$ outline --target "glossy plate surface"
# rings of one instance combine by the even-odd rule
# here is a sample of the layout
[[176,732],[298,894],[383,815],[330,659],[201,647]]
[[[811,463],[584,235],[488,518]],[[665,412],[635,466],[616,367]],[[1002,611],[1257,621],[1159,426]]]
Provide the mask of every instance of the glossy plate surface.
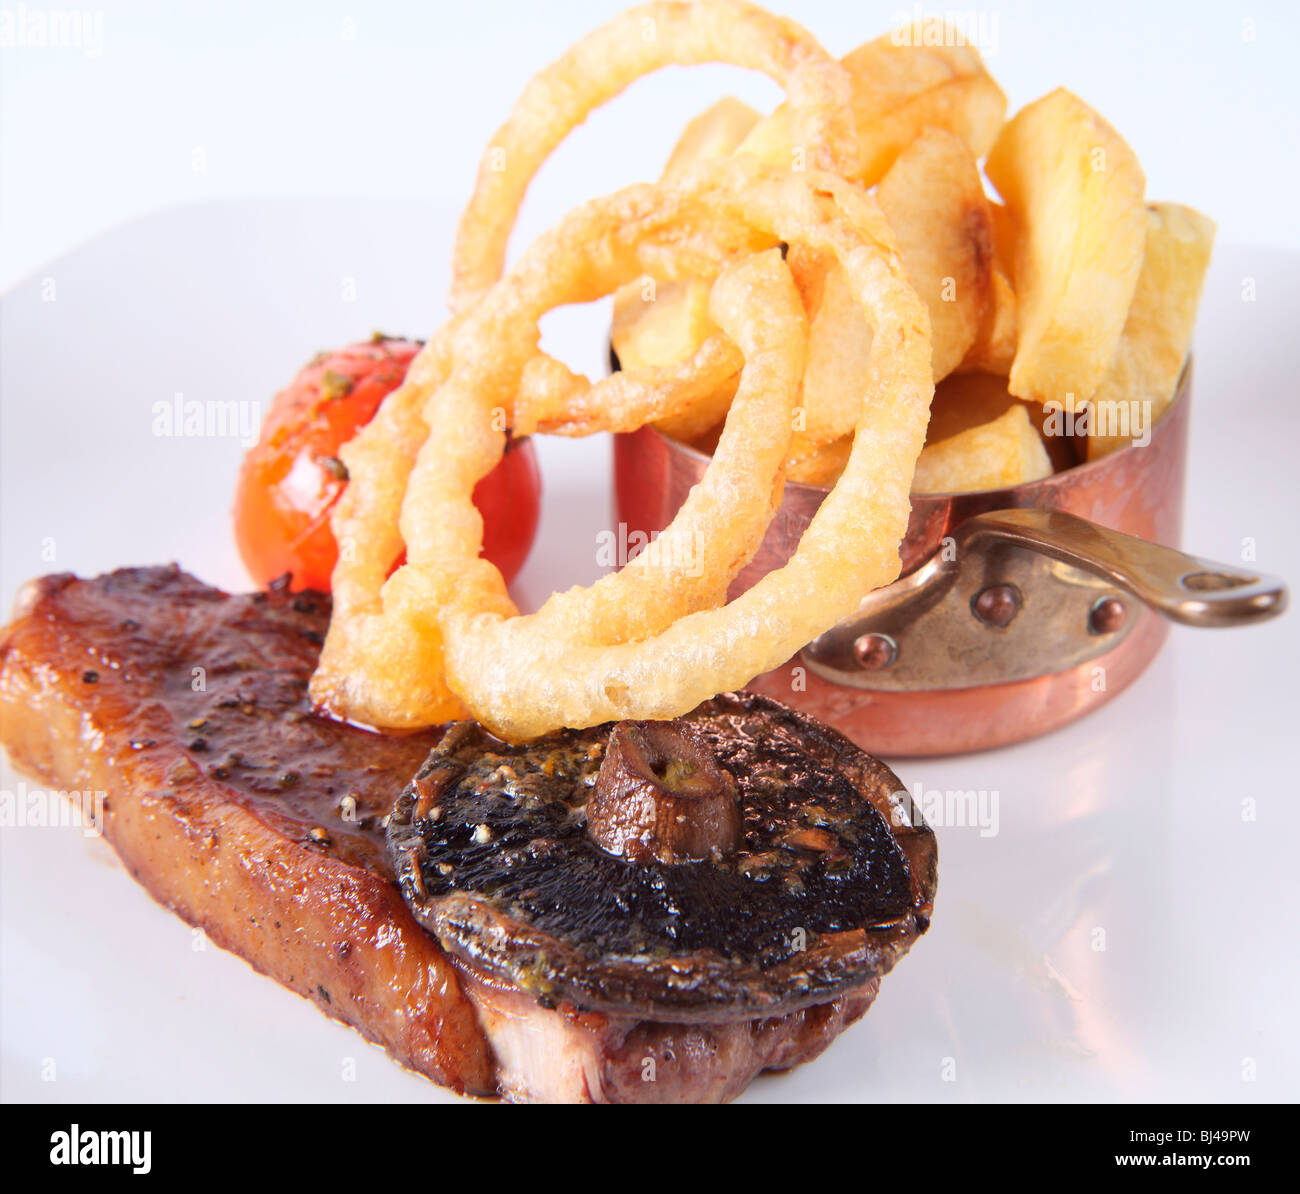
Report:
[[[1300,818],[1291,763],[1300,621],[1294,616],[1230,633],[1173,627],[1168,646],[1141,679],[1092,717],[1027,744],[954,759],[890,762],[937,824],[941,873],[932,930],[885,982],[873,1010],[814,1065],[752,1085],[747,1101],[1240,1100],[1295,1098],[1300,1046],[1294,1011],[1300,895],[1294,858]],[[240,439],[154,435],[161,404],[188,399],[262,404],[317,349],[382,330],[421,334],[438,319],[454,212],[412,202],[218,203],[174,210],[121,228],[40,271],[4,297],[0,469],[0,598],[7,607],[22,578],[64,568],[84,573],[175,558],[211,583],[244,587],[228,520]],[[0,1095],[9,1100],[445,1100],[448,1096],[233,957],[208,947],[132,882],[104,845],[72,829],[4,828],[0,833]],[[1183,541],[1199,554],[1229,562],[1253,551],[1258,569],[1296,580],[1295,446],[1300,440],[1293,313],[1300,304],[1300,257],[1221,246],[1203,302]],[[516,587],[520,602],[533,605],[554,586],[591,581],[613,554],[608,440],[541,443],[546,488],[542,536]],[[585,371],[599,372],[607,309],[548,328],[548,346]],[[1242,302],[1241,278],[1254,278],[1260,301]],[[5,768],[0,787],[15,793],[23,779]]]

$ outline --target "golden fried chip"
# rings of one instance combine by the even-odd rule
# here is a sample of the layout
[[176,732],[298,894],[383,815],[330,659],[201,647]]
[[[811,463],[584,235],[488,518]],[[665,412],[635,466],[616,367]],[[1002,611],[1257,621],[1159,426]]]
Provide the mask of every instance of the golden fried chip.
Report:
[[1014,359],[1018,328],[1017,305],[1013,277],[1015,242],[1015,229],[1005,205],[990,202],[989,209],[992,220],[994,250],[988,301],[974,341],[958,367],[958,371],[998,374],[1007,377]]
[[991,422],[980,425],[926,446],[918,459],[912,491],[919,494],[937,494],[1008,488],[1048,476],[1053,470],[1043,443],[1024,406],[1017,403]]
[[1096,459],[1144,435],[1171,403],[1191,341],[1199,299],[1214,239],[1215,223],[1194,209],[1171,203],[1159,203],[1148,208],[1145,256],[1117,354],[1089,404],[1095,422],[1103,416],[1106,430],[1091,432],[1087,438],[1087,459]]
[[1041,404],[1024,402],[1010,394],[1005,376],[983,373],[964,372],[951,375],[936,386],[926,443],[933,444],[997,419],[1014,406],[1022,406],[1042,439],[1055,472],[1074,466],[1077,462],[1071,436],[1049,434],[1047,411]]
[[[941,128],[929,129],[901,153],[878,188],[877,198],[895,234],[907,277],[929,309],[932,333],[932,367],[936,381],[955,369],[974,342],[991,295],[992,220],[975,159],[963,140]],[[802,415],[791,450],[790,478],[824,485],[848,454],[843,448],[831,447],[855,426],[870,364],[872,338],[860,305],[855,302],[839,266],[794,247],[790,261],[810,315],[810,353],[803,386]]]
[[877,197],[894,231],[907,275],[931,312],[933,368],[936,382],[952,372],[971,348],[990,300],[994,258],[992,216],[974,155],[960,138],[940,128],[927,129],[900,154],[879,185]]
[[804,377],[789,467],[792,479],[802,480],[826,466],[812,462],[825,444],[847,435],[858,419],[870,369],[872,330],[842,268],[833,259],[829,262],[796,246],[789,251],[791,266],[809,314],[809,358]]
[[678,139],[661,174],[661,181],[673,181],[698,163],[728,156],[737,148],[761,118],[759,113],[736,97],[727,96],[688,122]]
[[1013,270],[1019,327],[1015,357],[1010,370],[1010,391],[1019,397],[1039,402],[1056,401],[1072,407],[1092,396],[1115,355],[1141,267],[1146,226],[1143,173],[1131,149],[1099,115],[1070,92],[1060,88],[1022,110],[1004,127],[987,161],[987,173],[1006,203],[1017,236]]
[[[707,279],[691,278],[661,283],[646,277],[623,286],[615,296],[611,343],[622,369],[667,368],[695,358],[707,340],[718,332],[708,314],[711,283]],[[732,152],[761,117],[756,111],[734,97],[726,97],[689,122],[679,138],[662,173],[661,181],[671,181],[696,164],[725,157]],[[720,423],[734,397],[740,368],[737,355],[734,369],[720,378],[711,373],[697,380],[692,400],[656,423],[663,432],[686,443]]]
[[[946,129],[965,141],[976,158],[987,155],[1002,125],[1006,109],[1005,95],[985,69],[980,55],[951,24],[929,29],[922,22],[901,28],[865,43],[841,59],[851,78],[853,110],[861,159],[852,179],[870,187],[881,180],[899,154],[929,127]],[[791,138],[789,105],[783,105],[751,131],[740,149],[782,168],[798,167],[801,147]]]

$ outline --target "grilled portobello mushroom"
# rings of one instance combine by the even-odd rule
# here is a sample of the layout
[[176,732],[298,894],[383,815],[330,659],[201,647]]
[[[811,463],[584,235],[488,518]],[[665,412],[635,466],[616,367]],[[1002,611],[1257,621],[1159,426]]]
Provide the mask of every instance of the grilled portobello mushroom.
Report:
[[[607,1033],[612,1021],[622,1042],[656,1024],[670,1034],[716,1035],[739,1025],[754,1041],[782,1039],[786,1044],[750,1060],[758,1065],[795,1064],[813,1054],[789,1037],[817,1024],[815,1050],[868,1005],[878,982],[928,926],[936,882],[936,844],[892,772],[839,733],[765,696],[744,692],[720,695],[673,722],[620,722],[509,745],[471,721],[452,725],[398,800],[386,831],[390,858],[409,909],[453,958],[476,1005],[495,1000],[502,1023],[548,1014]],[[603,1089],[612,1064],[608,1051],[597,1047],[595,1084]],[[537,1074],[523,1074],[516,1096],[538,1097]],[[497,1052],[519,1052],[516,1032]],[[790,1033],[773,1030],[784,1018]]]

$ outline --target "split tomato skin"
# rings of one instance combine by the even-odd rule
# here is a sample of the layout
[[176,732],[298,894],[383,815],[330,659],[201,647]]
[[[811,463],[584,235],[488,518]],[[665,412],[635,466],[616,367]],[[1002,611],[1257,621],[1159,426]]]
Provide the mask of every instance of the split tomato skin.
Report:
[[[259,586],[290,573],[292,590],[328,590],[338,552],[329,519],[347,484],[347,472],[338,455],[340,448],[373,417],[384,397],[399,385],[421,345],[415,341],[378,336],[371,340],[317,355],[274,400],[263,423],[259,440],[247,453],[241,466],[234,506],[235,537],[243,563]],[[475,487],[474,500],[484,518],[484,553],[510,582],[526,559],[538,526],[541,478],[530,441],[509,439],[502,461]]]

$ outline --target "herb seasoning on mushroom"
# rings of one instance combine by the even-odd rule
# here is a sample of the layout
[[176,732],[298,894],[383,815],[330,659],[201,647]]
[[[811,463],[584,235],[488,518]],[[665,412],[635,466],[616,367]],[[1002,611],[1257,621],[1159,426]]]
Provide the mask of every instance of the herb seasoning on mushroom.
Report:
[[397,803],[388,830],[389,850],[408,905],[452,958],[498,1057],[504,1089],[515,1098],[628,1101],[729,1099],[763,1068],[787,1068],[812,1057],[871,1004],[881,978],[928,925],[935,885],[936,850],[932,831],[909,814],[901,784],[888,769],[836,732],[767,698],[741,693],[720,695],[672,722],[627,722],[553,734],[518,746],[500,742],[472,721],[453,725]]

